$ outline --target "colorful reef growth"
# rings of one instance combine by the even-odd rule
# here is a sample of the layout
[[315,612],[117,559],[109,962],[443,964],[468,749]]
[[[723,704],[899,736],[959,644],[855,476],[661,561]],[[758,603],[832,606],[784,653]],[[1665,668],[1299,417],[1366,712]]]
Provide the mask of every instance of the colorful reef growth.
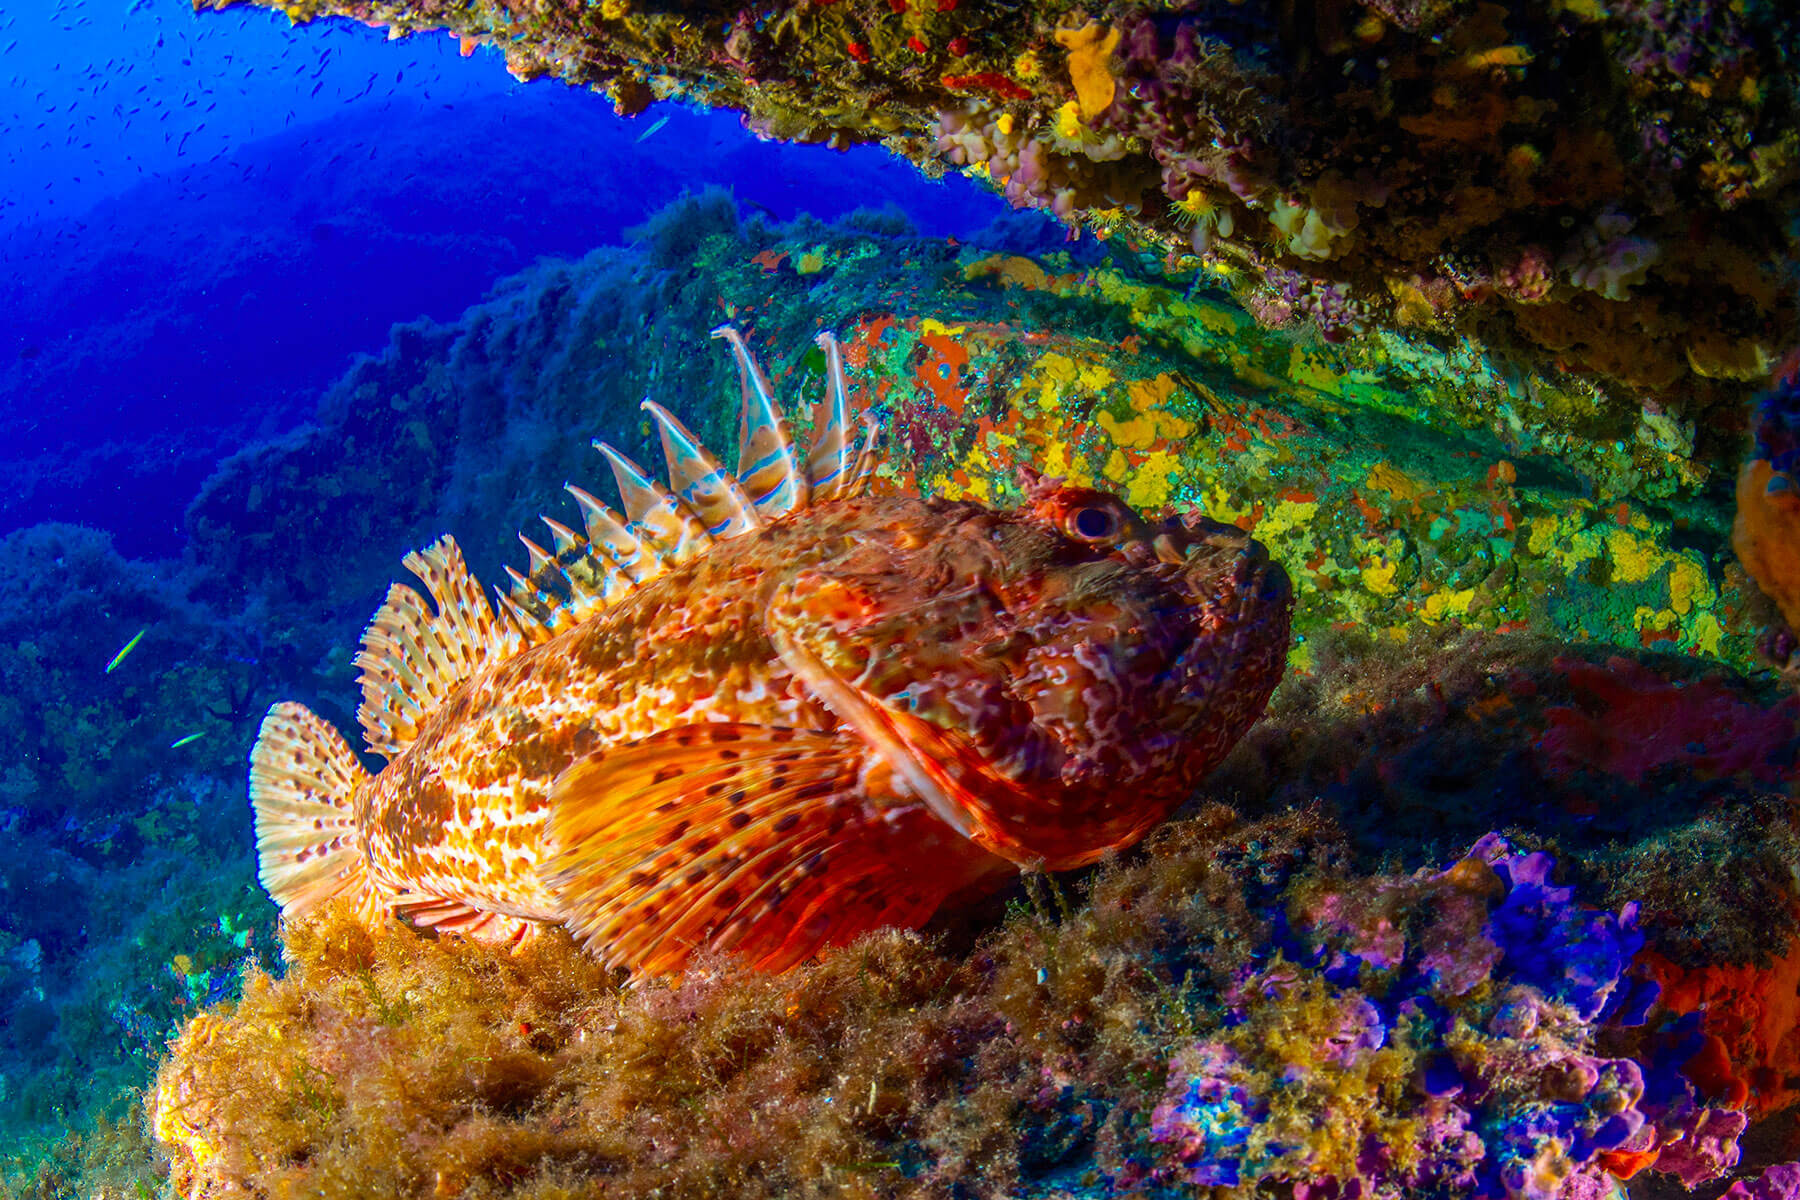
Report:
[[1073,903],[1045,888],[976,944],[880,933],[781,976],[707,959],[677,981],[625,988],[559,933],[517,951],[425,938],[394,923],[372,930],[339,905],[289,925],[286,978],[253,975],[237,1008],[199,1016],[174,1045],[150,1104],[177,1195],[783,1196],[1454,1195],[1496,1199],[1622,1196],[1621,1179],[1662,1176],[1694,1188],[1740,1169],[1748,1114],[1692,1067],[1706,1039],[1635,964],[1651,933],[1634,902],[1612,911],[1582,901],[1553,856],[1489,834],[1450,862],[1408,876],[1349,873],[1341,835],[1315,811],[1247,823],[1218,806],[1164,828],[1135,862],[1103,868]]
[[[149,1099],[177,1195],[472,1196],[1242,1197],[1473,1196],[1583,1200],[1731,1187],[1744,1200],[1781,1195],[1800,1063],[1792,996],[1800,970],[1800,699],[1724,667],[1751,661],[1747,582],[1724,562],[1728,515],[1701,493],[1706,472],[1675,425],[1646,414],[1630,439],[1542,431],[1537,414],[1579,400],[1552,385],[1521,387],[1501,415],[1452,380],[1491,379],[1480,357],[1453,371],[1404,340],[1296,341],[1260,326],[1213,291],[1182,291],[1083,245],[1036,255],[917,239],[898,229],[746,226],[701,197],[626,253],[538,265],[453,324],[406,327],[383,356],[358,364],[312,429],[226,467],[199,504],[205,560],[253,591],[299,521],[332,533],[297,566],[335,610],[389,576],[365,540],[426,539],[453,523],[484,570],[507,552],[501,533],[584,465],[555,457],[571,430],[623,431],[659,360],[707,440],[728,440],[737,378],[702,370],[706,317],[741,323],[781,396],[816,395],[832,363],[809,339],[837,329],[846,377],[884,424],[891,449],[871,488],[1007,509],[1034,501],[1029,465],[1152,511],[1194,512],[1262,539],[1295,581],[1297,644],[1271,708],[1171,823],[1076,877],[1028,873],[1009,896],[948,906],[926,931],[876,930],[779,975],[703,951],[678,976],[628,981],[554,927],[516,949],[371,919],[338,902],[286,921],[284,972],[248,971],[241,999],[196,1015],[174,1041]],[[450,439],[431,426],[511,434]]]
[[[1303,669],[1321,630],[1366,628],[1398,643],[1429,629],[1537,630],[1577,641],[1671,650],[1751,667],[1755,660],[1754,590],[1726,548],[1730,516],[1715,503],[1694,427],[1648,406],[1610,406],[1591,390],[1517,372],[1488,355],[1381,335],[1334,345],[1262,327],[1199,274],[1165,281],[1111,243],[1029,254],[918,237],[902,228],[744,225],[716,195],[682,204],[632,252],[608,251],[523,272],[457,322],[401,326],[383,355],[361,361],[325,399],[313,427],[228,461],[191,509],[197,551],[217,587],[270,614],[257,624],[296,630],[295,659],[333,672],[302,680],[309,694],[350,694],[356,686],[346,651],[401,552],[454,528],[475,574],[494,579],[565,480],[594,477],[589,435],[625,436],[620,449],[644,462],[661,451],[638,431],[641,398],[735,395],[730,365],[708,347],[704,331],[725,318],[742,324],[782,396],[816,396],[824,358],[812,341],[822,327],[838,331],[851,380],[886,423],[890,449],[879,486],[1006,507],[1020,504],[1019,466],[1113,493],[1141,511],[1194,509],[1256,535],[1286,569],[1297,591],[1295,665]],[[700,438],[718,446],[736,437],[725,408],[684,408]],[[328,606],[345,629],[326,641],[306,612]]]
[[737,110],[764,137],[834,143],[880,141],[930,171],[958,168],[986,176],[1011,199],[1170,258],[1208,263],[1267,322],[1310,322],[1333,340],[1373,326],[1471,336],[1551,372],[1567,369],[1702,426],[1713,458],[1734,456],[1746,380],[1760,379],[1797,333],[1793,291],[1782,280],[1798,256],[1793,212],[1800,192],[1794,50],[1800,35],[1792,5],[1726,0],[1540,0],[1504,5],[1467,0],[1336,0],[1304,9],[1274,0],[1232,4],[999,5],[953,0],[776,0],[752,6],[457,0],[266,0],[298,21],[337,13],[402,34],[445,29],[469,50],[492,45],[519,78],[551,75],[606,91],[625,113],[671,98]]

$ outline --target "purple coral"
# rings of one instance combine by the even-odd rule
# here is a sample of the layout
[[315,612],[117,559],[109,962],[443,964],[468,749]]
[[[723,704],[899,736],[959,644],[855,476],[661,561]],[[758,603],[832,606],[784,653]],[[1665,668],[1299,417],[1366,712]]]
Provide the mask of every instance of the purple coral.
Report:
[[1047,209],[1066,223],[1076,221],[1076,187],[1067,174],[1067,164],[1042,143],[1014,124],[1011,117],[984,104],[972,103],[963,109],[940,112],[937,149],[953,165],[983,167],[1014,207]]
[[1617,915],[1586,909],[1572,902],[1573,889],[1552,884],[1553,857],[1543,853],[1513,855],[1504,838],[1490,834],[1473,847],[1469,857],[1487,860],[1507,888],[1506,897],[1490,917],[1489,932],[1503,953],[1500,969],[1513,978],[1571,1006],[1580,1019],[1590,1022],[1615,1009],[1629,988],[1623,970],[1645,941],[1637,926],[1638,905],[1629,904]]
[[1345,341],[1363,327],[1367,312],[1352,296],[1347,285],[1313,279],[1291,269],[1271,267],[1264,271],[1275,308],[1288,314],[1313,320],[1326,341],[1336,343]]
[[1666,1139],[1656,1163],[1656,1169],[1676,1175],[1690,1191],[1700,1184],[1723,1176],[1736,1166],[1740,1156],[1738,1140],[1748,1125],[1748,1116],[1742,1111],[1694,1107],[1683,1106],[1675,1120],[1665,1119],[1662,1126]]
[[1756,458],[1767,459],[1776,473],[1792,474],[1800,469],[1800,352],[1789,358],[1777,372],[1775,383],[1762,398],[1758,408],[1759,421],[1755,431]]
[[1151,1141],[1169,1144],[1185,1181],[1200,1186],[1228,1186],[1237,1184],[1252,1131],[1266,1115],[1266,1104],[1247,1089],[1251,1073],[1234,1051],[1214,1043],[1201,1042],[1180,1052],[1171,1065],[1171,1094],[1152,1112]]
[[1723,1195],[1722,1200],[1800,1200],[1800,1163],[1789,1162],[1775,1165],[1768,1168],[1754,1180],[1749,1181],[1741,1180],[1735,1181]]
[[[1233,1008],[1226,1029],[1177,1053],[1152,1120],[1151,1140],[1164,1149],[1155,1177],[1207,1186],[1283,1182],[1308,1200],[1337,1200],[1402,1191],[1514,1200],[1564,1200],[1613,1194],[1604,1156],[1616,1151],[1662,1152],[1656,1167],[1695,1185],[1734,1166],[1744,1115],[1703,1105],[1674,1066],[1691,1052],[1691,1029],[1674,1028],[1636,1043],[1648,1047],[1646,1061],[1599,1052],[1599,1035],[1643,1024],[1654,990],[1628,976],[1631,958],[1643,944],[1633,904],[1616,914],[1581,906],[1569,887],[1555,884],[1551,855],[1519,852],[1492,834],[1445,871],[1406,879],[1375,880],[1306,896],[1277,920],[1277,950],[1227,994]],[[1377,1081],[1397,1078],[1411,1084],[1383,1100]]]
[[1730,77],[1743,69],[1751,55],[1751,44],[1739,7],[1728,0],[1623,0],[1609,7],[1609,12],[1627,32],[1621,39],[1620,61],[1627,71],[1642,76],[1664,75],[1683,80],[1701,74]]
[[1661,249],[1653,240],[1631,235],[1636,222],[1630,217],[1613,209],[1602,213],[1570,243],[1558,263],[1572,284],[1595,292],[1609,300],[1622,301],[1628,299],[1632,288],[1644,282],[1650,269],[1660,259]]

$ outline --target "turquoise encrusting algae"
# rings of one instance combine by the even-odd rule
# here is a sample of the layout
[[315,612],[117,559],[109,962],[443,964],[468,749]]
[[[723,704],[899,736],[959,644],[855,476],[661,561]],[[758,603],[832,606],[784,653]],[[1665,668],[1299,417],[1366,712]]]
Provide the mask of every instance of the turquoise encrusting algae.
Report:
[[[693,333],[726,318],[749,325],[782,394],[817,385],[817,354],[783,354],[829,324],[896,434],[890,483],[1008,504],[1014,463],[1045,465],[1152,506],[1190,504],[1257,534],[1295,578],[1301,638],[1274,712],[1199,795],[1226,807],[1174,824],[1136,858],[1014,896],[1012,914],[958,910],[936,940],[887,933],[775,979],[724,962],[629,992],[554,936],[517,957],[392,926],[361,932],[338,911],[286,928],[286,976],[250,972],[243,999],[194,1020],[163,1072],[179,1103],[156,1110],[184,1140],[174,1168],[191,1191],[234,1177],[330,1195],[757,1195],[1102,1194],[1107,1187],[1191,1192],[1196,1176],[1236,1169],[1236,1189],[1273,1188],[1343,1161],[1244,1125],[1256,1118],[1360,1132],[1386,1181],[1422,1180],[1446,1162],[1381,1150],[1457,1117],[1483,1140],[1459,1151],[1478,1178],[1630,1189],[1724,1166],[1740,1141],[1742,1189],[1770,1162],[1768,1143],[1734,1136],[1790,1106],[1800,1054],[1781,1032],[1796,980],[1794,703],[1715,664],[1747,665],[1767,617],[1722,547],[1728,517],[1704,487],[1711,465],[1652,412],[1640,437],[1568,417],[1581,395],[1541,380],[1508,390],[1503,367],[1397,340],[1335,344],[1262,329],[1202,286],[1189,295],[1122,255],[945,246],[872,218],[853,228],[743,226],[716,199],[691,202],[635,249],[539,266],[454,325],[411,325],[333,391],[315,428],[227,465],[195,507],[197,598],[252,613],[270,677],[247,702],[218,680],[161,679],[221,711],[353,691],[349,642],[402,547],[454,527],[485,575],[563,479],[587,477],[586,436],[632,428],[641,395],[722,396],[729,386]],[[92,977],[153,1043],[185,1004],[213,1004],[257,953],[273,968],[266,907],[246,947],[213,919],[253,883],[243,860],[195,906],[194,880],[165,885],[190,933],[147,920],[143,936],[169,970],[98,966]],[[1516,915],[1535,894],[1534,917],[1464,993],[1429,983],[1412,936],[1453,900],[1471,931]],[[129,1124],[48,1157],[26,1195],[156,1181]],[[1567,946],[1611,944],[1621,960],[1599,1011],[1528,964],[1531,930]],[[166,662],[171,628],[209,637],[190,613],[160,613],[114,680]],[[187,747],[223,779],[253,731],[241,715]],[[110,624],[82,669],[90,679],[151,613]],[[1486,861],[1499,886],[1459,864],[1495,829],[1511,843]],[[132,815],[156,839],[189,836],[184,811]],[[1446,1099],[1409,1072],[1449,1060],[1463,1088]],[[724,405],[695,426],[715,446],[732,440]],[[1512,1066],[1543,1089],[1505,1094],[1493,1082]],[[1602,1108],[1643,1118],[1614,1145]],[[1528,1012],[1543,1032],[1530,1047],[1510,1020]]]

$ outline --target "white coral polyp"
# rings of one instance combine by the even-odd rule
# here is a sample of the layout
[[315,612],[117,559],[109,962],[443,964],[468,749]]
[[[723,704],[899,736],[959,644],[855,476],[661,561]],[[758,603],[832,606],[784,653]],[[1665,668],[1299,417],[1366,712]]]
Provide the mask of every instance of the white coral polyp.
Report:
[[1644,282],[1650,269],[1660,259],[1660,246],[1652,240],[1629,236],[1635,222],[1629,217],[1614,210],[1599,215],[1565,252],[1557,264],[1570,283],[1614,301],[1628,300],[1632,288]]

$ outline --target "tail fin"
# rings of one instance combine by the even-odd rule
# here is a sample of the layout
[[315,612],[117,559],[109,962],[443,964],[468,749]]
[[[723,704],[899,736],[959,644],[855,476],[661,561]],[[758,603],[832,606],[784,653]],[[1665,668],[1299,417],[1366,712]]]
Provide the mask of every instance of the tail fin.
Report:
[[353,804],[354,794],[370,777],[339,733],[301,704],[286,702],[275,705],[265,717],[251,757],[250,796],[255,815],[260,882],[288,917],[301,914],[334,897],[343,896],[366,906],[370,882]]

